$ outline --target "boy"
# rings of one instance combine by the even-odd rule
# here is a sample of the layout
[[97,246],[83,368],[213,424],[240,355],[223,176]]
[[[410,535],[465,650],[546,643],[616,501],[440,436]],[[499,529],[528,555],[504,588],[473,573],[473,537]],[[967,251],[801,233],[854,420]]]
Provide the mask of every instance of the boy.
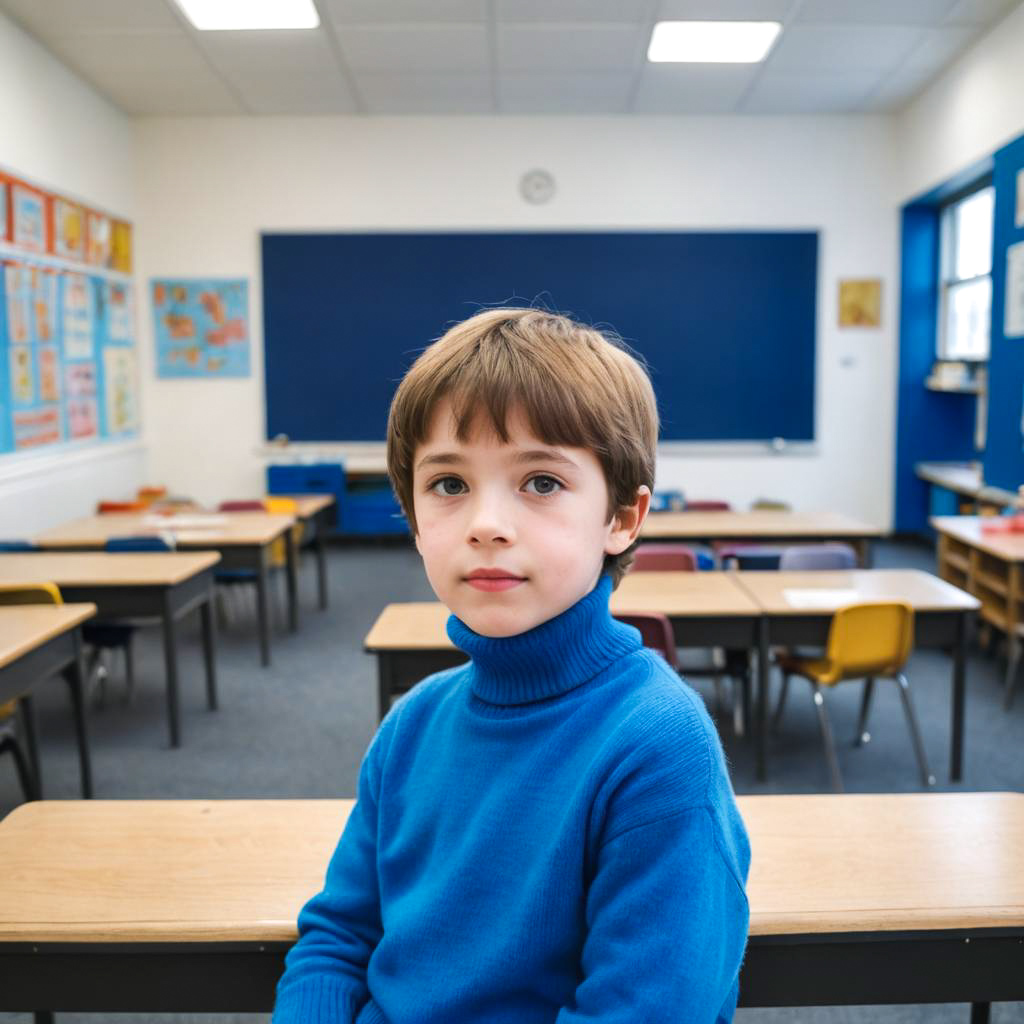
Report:
[[449,636],[472,660],[422,682],[386,716],[363,761],[356,804],[328,870],[325,889],[305,906],[279,987],[274,1020],[371,1024],[637,1024],[728,1021],[733,1016],[749,914],[744,889],[750,851],[714,729],[699,699],[660,658],[642,647],[637,631],[609,617],[609,594],[629,566],[653,485],[658,416],[650,382],[636,361],[597,332],[545,311],[496,308],[456,326],[421,355],[395,392],[388,425],[388,469],[436,594],[450,608]]

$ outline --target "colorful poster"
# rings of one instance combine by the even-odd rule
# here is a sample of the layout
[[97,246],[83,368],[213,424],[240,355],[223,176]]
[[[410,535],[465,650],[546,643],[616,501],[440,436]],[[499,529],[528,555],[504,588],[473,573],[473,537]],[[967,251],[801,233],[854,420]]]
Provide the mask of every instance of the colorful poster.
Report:
[[47,345],[38,347],[39,390],[41,402],[58,402],[60,398],[59,369],[59,358],[56,346]]
[[40,344],[56,342],[57,290],[58,279],[55,272],[37,267],[25,268],[30,273],[33,320],[33,339]]
[[12,240],[18,246],[36,252],[46,252],[46,223],[45,198],[42,194],[29,189],[21,185],[16,184],[11,188]]
[[10,383],[11,397],[14,404],[23,406],[33,404],[36,399],[35,382],[30,348],[26,345],[11,345],[9,349],[10,371]]
[[85,212],[82,206],[60,198],[54,198],[54,251],[57,256],[71,260],[82,261],[85,255]]
[[111,219],[105,215],[90,211],[87,216],[86,251],[86,261],[93,265],[106,267],[110,264],[111,254]]
[[72,364],[65,367],[65,388],[67,396],[67,405],[68,427],[71,439],[76,440],[95,438],[98,434],[97,394],[95,365],[91,363]]
[[61,434],[59,408],[48,407],[25,412],[14,412],[13,419],[15,449],[23,449],[61,441]]
[[108,339],[113,342],[129,342],[134,338],[133,322],[134,318],[131,286],[126,283],[108,281],[106,285],[106,301],[108,332]]
[[120,221],[113,221],[111,227],[111,245],[110,268],[128,274],[132,272],[132,229],[130,224]]
[[92,359],[94,353],[92,291],[88,279],[85,275],[70,273],[63,276],[63,338],[65,359],[69,361]]
[[179,279],[175,280],[153,280],[152,285],[158,377],[249,377],[250,371],[248,312],[248,284],[246,280]]
[[7,241],[8,237],[7,204],[7,183],[0,181],[0,242]]
[[30,342],[31,305],[30,276],[27,268],[17,263],[7,263],[4,267],[4,291],[6,303],[7,335],[8,341],[11,345]]
[[103,369],[106,404],[106,429],[108,435],[113,436],[136,432],[138,423],[136,395],[137,382],[135,352],[133,347],[108,347],[103,349]]

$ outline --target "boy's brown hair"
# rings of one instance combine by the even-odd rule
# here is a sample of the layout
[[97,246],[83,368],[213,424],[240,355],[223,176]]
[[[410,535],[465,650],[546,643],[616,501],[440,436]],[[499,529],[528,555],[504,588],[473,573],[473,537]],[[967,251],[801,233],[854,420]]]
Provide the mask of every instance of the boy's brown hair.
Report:
[[[453,327],[420,355],[399,385],[391,405],[387,437],[387,467],[393,488],[415,534],[416,530],[413,496],[413,468],[416,449],[426,439],[437,403],[445,397],[451,402],[458,439],[467,441],[478,413],[488,417],[499,439],[508,442],[507,417],[512,408],[521,408],[535,436],[546,444],[587,448],[595,454],[602,467],[609,494],[608,519],[635,502],[638,489],[643,484],[653,491],[658,427],[656,400],[646,371],[617,341],[561,315],[535,309],[501,308],[486,310]],[[633,561],[633,546],[621,554],[606,557],[605,566],[616,586]]]

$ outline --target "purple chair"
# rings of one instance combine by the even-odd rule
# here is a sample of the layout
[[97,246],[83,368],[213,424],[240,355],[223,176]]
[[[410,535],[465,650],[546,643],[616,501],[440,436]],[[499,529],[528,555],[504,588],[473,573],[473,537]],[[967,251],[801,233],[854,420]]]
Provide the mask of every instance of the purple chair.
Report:
[[844,544],[836,543],[832,544],[800,545],[788,547],[782,550],[778,568],[782,570],[819,570],[823,571],[853,569],[857,564],[856,554],[851,546]]

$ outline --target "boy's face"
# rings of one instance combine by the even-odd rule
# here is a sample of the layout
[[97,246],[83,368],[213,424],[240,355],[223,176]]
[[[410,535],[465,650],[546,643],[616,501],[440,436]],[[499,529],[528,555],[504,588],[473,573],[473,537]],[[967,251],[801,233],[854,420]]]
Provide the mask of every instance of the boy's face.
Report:
[[642,486],[636,504],[607,521],[608,490],[600,464],[591,450],[548,445],[535,438],[520,410],[509,413],[507,445],[497,437],[486,418],[478,418],[467,442],[457,440],[450,402],[443,400],[434,412],[430,431],[414,457],[414,507],[417,529],[416,543],[434,591],[459,619],[480,635],[502,637],[520,634],[562,613],[590,591],[598,580],[606,554],[619,554],[633,542],[646,514],[650,493]]

